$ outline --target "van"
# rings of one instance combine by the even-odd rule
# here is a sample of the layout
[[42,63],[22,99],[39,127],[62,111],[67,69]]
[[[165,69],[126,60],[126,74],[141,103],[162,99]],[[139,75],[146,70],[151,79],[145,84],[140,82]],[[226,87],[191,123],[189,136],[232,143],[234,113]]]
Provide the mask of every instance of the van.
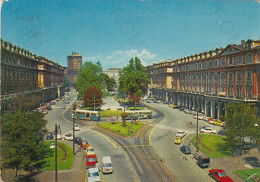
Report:
[[198,157],[197,162],[198,166],[200,166],[202,168],[209,167],[210,165],[210,158],[204,154],[200,154]]
[[112,173],[113,172],[112,167],[111,157],[109,156],[104,156],[102,159],[102,163],[101,168],[102,166],[102,172],[105,173]]

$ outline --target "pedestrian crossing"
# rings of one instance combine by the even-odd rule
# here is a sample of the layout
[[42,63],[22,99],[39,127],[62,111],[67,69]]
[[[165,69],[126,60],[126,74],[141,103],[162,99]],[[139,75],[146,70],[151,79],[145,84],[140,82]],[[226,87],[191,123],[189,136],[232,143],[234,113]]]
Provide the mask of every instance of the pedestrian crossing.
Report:
[[176,132],[180,131],[180,130],[185,132],[186,133],[191,134],[196,132],[189,131],[191,130],[177,128],[175,127],[168,126],[159,124],[152,125],[154,124],[148,124],[151,126],[162,129],[171,131],[175,131]]

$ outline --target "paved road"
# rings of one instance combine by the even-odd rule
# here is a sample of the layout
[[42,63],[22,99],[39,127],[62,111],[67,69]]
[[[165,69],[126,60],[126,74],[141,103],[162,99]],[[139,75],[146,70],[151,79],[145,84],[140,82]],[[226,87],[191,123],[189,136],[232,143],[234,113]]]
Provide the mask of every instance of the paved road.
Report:
[[[165,164],[171,171],[179,181],[192,181],[196,182],[207,181],[215,181],[208,176],[208,169],[202,169],[197,166],[194,160],[190,156],[186,156],[188,160],[185,160],[182,158],[186,155],[180,152],[180,145],[174,144],[174,139],[176,134],[179,129],[183,129],[188,133],[196,133],[196,119],[193,118],[192,115],[186,114],[178,110],[173,109],[164,104],[157,104],[151,103],[150,106],[157,108],[163,111],[168,117],[163,121],[152,131],[151,140],[154,149],[160,157],[165,159]],[[205,125],[205,122],[199,120],[199,127]],[[190,122],[192,122],[192,126],[189,125]],[[213,127],[219,130],[219,127]]]
[[[94,148],[97,155],[98,161],[101,162],[102,156],[111,156],[113,168],[114,173],[103,175],[101,171],[101,177],[102,181],[119,181],[132,182],[134,181],[133,176],[135,172],[132,167],[128,157],[125,153],[123,149],[118,147],[115,145],[111,144],[111,140],[103,134],[97,134],[97,132],[91,130],[93,122],[89,122],[88,125],[82,126],[80,131],[75,131],[75,135],[87,140]],[[45,117],[46,120],[48,120],[47,126],[46,126],[49,131],[54,131],[55,124],[61,125],[62,136],[68,133],[72,133],[72,120],[70,115],[71,109],[61,109],[65,105],[68,107],[71,106],[76,99],[76,92],[72,90],[69,94],[68,98],[64,101],[60,101],[54,105],[53,104],[53,109],[49,111],[49,112]],[[69,101],[69,105],[64,103]],[[62,116],[64,111],[65,111],[63,119]],[[72,146],[72,142],[68,143],[73,147]],[[70,98],[70,100],[67,99]]]

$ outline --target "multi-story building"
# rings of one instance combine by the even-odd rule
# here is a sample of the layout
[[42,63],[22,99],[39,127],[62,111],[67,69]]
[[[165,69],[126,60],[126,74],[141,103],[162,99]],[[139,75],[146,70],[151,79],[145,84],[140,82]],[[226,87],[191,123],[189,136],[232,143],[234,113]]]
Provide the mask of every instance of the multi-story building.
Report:
[[118,89],[119,83],[119,75],[120,77],[119,72],[123,69],[121,68],[111,68],[107,69],[104,73],[108,75],[110,78],[114,78],[116,82],[116,84],[115,88]]
[[82,55],[78,53],[74,52],[72,52],[72,55],[68,56],[68,60],[67,75],[72,85],[74,85],[76,82],[78,77],[78,73],[80,69],[82,66]]
[[37,59],[39,63],[38,64],[38,86],[41,90],[42,88],[42,98],[43,102],[45,102],[61,96],[65,94],[63,92],[64,77],[64,71],[62,67],[56,63],[45,58],[38,56]]
[[251,103],[257,107],[259,116],[260,112],[260,41],[249,40],[246,42],[242,40],[240,45],[231,44],[224,48],[218,48],[209,52],[205,52],[182,58],[174,60],[169,60],[147,67],[147,71],[151,80],[151,84],[148,93],[159,99],[168,101],[180,107],[199,111],[210,117],[217,118],[221,118],[225,113],[224,105],[228,102],[238,102],[243,101]]
[[[12,100],[23,95],[30,97],[35,96],[36,100],[36,105],[40,104],[40,102],[45,102],[60,96],[63,95],[63,80],[64,75],[62,67],[57,64],[50,61],[45,58],[40,59],[35,55],[24,49],[14,45],[12,43],[1,40],[1,102],[2,110],[6,110],[12,107]],[[50,79],[45,79],[42,75],[44,71]],[[47,65],[49,66],[42,66]]]

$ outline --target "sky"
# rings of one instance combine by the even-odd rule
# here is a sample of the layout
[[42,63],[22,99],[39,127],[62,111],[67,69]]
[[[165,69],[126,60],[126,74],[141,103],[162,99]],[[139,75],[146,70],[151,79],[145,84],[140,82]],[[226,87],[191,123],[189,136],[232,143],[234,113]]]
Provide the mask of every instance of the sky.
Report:
[[252,0],[243,1],[229,0],[139,0],[10,0],[2,4],[1,21],[1,37],[5,40],[26,49],[39,56],[43,56],[63,66],[67,67],[67,57],[73,52],[77,52],[83,55],[83,64],[87,61],[95,62],[100,61],[104,69],[123,67],[127,65],[132,57],[137,57],[141,58],[143,65],[148,66],[169,59],[176,59],[211,50],[221,47],[225,47],[229,44],[238,44],[243,40],[251,39],[256,40],[260,40],[260,2]]

